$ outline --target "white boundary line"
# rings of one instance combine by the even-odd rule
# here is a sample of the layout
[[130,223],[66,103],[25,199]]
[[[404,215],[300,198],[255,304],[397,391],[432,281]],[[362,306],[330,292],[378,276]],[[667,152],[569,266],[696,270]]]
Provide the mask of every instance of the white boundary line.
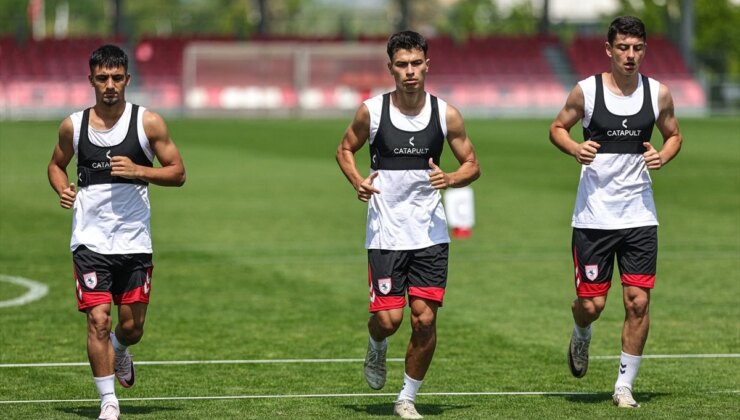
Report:
[[[313,363],[356,363],[363,362],[364,359],[335,358],[333,359],[271,359],[235,360],[201,360],[179,361],[136,361],[136,365],[197,365],[220,364],[290,364]],[[740,354],[680,354],[670,355],[664,354],[662,355],[644,355],[643,359],[663,359],[720,358],[740,358]],[[49,363],[16,363],[0,364],[0,368],[29,368],[52,367],[70,367],[89,366],[89,362],[77,362],[57,363],[51,362]],[[615,355],[613,356],[592,356],[591,360],[608,360],[619,359],[620,356]],[[403,362],[404,358],[388,358],[387,362]]]
[[[119,401],[171,401],[204,400],[255,399],[284,399],[317,398],[344,398],[367,397],[390,397],[397,396],[397,393],[343,393],[339,394],[293,394],[271,395],[242,395],[220,396],[158,397],[119,398]],[[416,395],[429,396],[537,396],[560,395],[599,395],[599,393],[581,392],[432,392],[430,393],[420,393]],[[28,400],[0,401],[1,404],[55,403],[86,402],[99,402],[99,399],[68,399],[64,400]]]
[[[324,398],[395,397],[396,393],[343,393],[339,394],[293,394],[271,395],[242,395],[220,396],[143,397],[135,398],[119,398],[119,401],[183,401],[206,400],[275,399],[301,399]],[[482,392],[429,392],[416,394],[423,396],[448,396],[452,397],[463,396],[567,396],[590,395],[611,395],[611,393],[601,392],[583,392],[549,391],[491,392],[484,391]],[[66,399],[50,400],[16,400],[0,401],[0,405],[5,404],[63,403],[99,402],[99,399]],[[740,394],[740,390],[726,390],[709,392],[715,394]]]
[[24,305],[41,298],[47,294],[49,289],[47,285],[40,282],[25,278],[0,274],[0,281],[3,281],[27,288],[29,290],[24,294],[17,298],[1,301],[0,302],[0,308],[7,307]]
[[[647,355],[643,355],[642,358],[645,359],[678,359],[701,358],[739,358],[740,354],[734,354],[730,353],[728,354],[679,354]],[[597,360],[616,359],[620,359],[620,356],[615,355],[613,356],[592,356],[591,359]]]
[[[260,359],[253,360],[203,360],[181,361],[136,361],[135,365],[196,365],[219,364],[287,364],[310,363],[353,363],[364,362],[364,359]],[[12,368],[61,367],[89,366],[89,362],[71,362],[69,363],[27,363],[5,364],[0,364],[0,368]],[[403,362],[404,358],[388,358],[386,362]]]

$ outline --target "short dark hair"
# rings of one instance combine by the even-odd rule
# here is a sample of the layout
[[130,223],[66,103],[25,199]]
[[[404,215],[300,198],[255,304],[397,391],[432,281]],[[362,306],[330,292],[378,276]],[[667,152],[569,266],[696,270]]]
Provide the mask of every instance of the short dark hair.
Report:
[[620,16],[613,20],[608,29],[608,41],[611,46],[618,34],[628,35],[641,39],[646,42],[646,32],[644,23],[638,18],[634,16]]
[[112,44],[107,44],[98,48],[91,53],[89,60],[89,66],[92,74],[96,67],[110,68],[114,68],[122,66],[128,72],[128,55],[119,47]]
[[424,37],[420,33],[408,30],[407,31],[403,31],[393,34],[389,39],[387,45],[387,53],[390,60],[392,60],[395,52],[400,49],[412,50],[413,49],[419,49],[423,51],[426,58],[428,46]]

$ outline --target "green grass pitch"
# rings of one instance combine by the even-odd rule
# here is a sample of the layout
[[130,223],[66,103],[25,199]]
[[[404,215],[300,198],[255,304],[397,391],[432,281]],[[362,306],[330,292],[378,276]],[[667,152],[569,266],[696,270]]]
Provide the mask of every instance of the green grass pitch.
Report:
[[[676,160],[652,175],[661,225],[658,276],[651,307],[652,322],[646,355],[731,355],[735,357],[645,358],[635,385],[636,398],[643,406],[637,411],[615,409],[610,401],[617,365],[624,312],[617,282],[594,332],[588,376],[572,379],[567,367],[566,350],[572,326],[569,306],[573,296],[569,224],[579,172],[577,163],[548,143],[548,120],[467,120],[467,128],[481,162],[482,176],[474,185],[477,221],[472,238],[451,244],[448,292],[439,316],[437,353],[417,401],[419,411],[429,419],[548,418],[737,418],[740,408],[740,214],[740,119],[680,119],[685,145]],[[134,388],[117,388],[124,419],[392,418],[392,402],[401,385],[408,321],[390,341],[388,383],[382,392],[370,391],[361,371],[366,345],[367,291],[364,227],[366,210],[335,164],[334,152],[349,119],[304,121],[170,120],[170,132],[184,157],[188,179],[183,189],[151,188],[155,265],[152,297],[144,339],[131,350],[136,362],[312,359],[320,362],[276,363],[139,364]],[[0,418],[94,419],[98,412],[97,396],[86,361],[84,317],[76,311],[68,245],[72,213],[61,209],[46,179],[46,169],[56,138],[58,122],[1,122],[0,127],[0,275],[33,279],[50,287],[47,296],[22,306],[0,307]],[[0,303],[23,295],[25,288],[0,280]],[[12,367],[8,364],[78,363],[82,365]],[[442,168],[454,168],[453,156],[445,149]],[[367,148],[357,155],[362,168],[367,167]]]

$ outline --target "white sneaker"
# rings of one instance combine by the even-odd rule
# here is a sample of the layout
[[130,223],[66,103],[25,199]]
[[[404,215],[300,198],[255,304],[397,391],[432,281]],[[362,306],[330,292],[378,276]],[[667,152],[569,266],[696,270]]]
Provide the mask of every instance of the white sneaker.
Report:
[[400,400],[395,402],[394,409],[394,413],[403,419],[421,419],[423,418],[416,410],[414,401],[406,400]]
[[617,387],[613,396],[613,404],[621,408],[638,408],[641,406],[634,400],[631,389],[625,386]]
[[[133,361],[128,348],[122,356],[116,355],[114,368],[116,377],[121,385],[125,388],[129,388],[134,385],[135,377],[135,373]],[[111,338],[115,332],[111,332]]]
[[114,402],[107,402],[101,407],[101,411],[99,416],[97,420],[118,420],[120,415],[119,406]]
[[589,352],[590,337],[583,339],[576,336],[574,331],[571,338],[569,346],[568,357],[569,367],[571,372],[574,377],[579,378],[585,376],[588,368],[589,357],[588,350]]
[[368,347],[364,365],[364,372],[367,383],[372,389],[377,390],[382,389],[386,381],[386,359],[387,341],[383,340],[383,347],[379,350],[375,350],[370,342],[370,338],[368,338]]

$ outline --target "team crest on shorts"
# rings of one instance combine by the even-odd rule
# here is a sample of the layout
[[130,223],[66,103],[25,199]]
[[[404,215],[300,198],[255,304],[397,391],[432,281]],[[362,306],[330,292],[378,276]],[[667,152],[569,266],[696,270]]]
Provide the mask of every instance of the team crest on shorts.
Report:
[[86,286],[91,289],[95,288],[98,282],[98,280],[95,272],[90,272],[92,273],[84,273],[83,276],[83,281]]
[[389,277],[387,278],[379,278],[378,281],[378,288],[380,292],[384,295],[387,295],[391,290],[391,278]]
[[585,269],[586,276],[589,280],[593,281],[594,280],[598,277],[599,269],[598,271],[598,266],[599,265],[596,264],[592,265],[585,265],[584,269]]

